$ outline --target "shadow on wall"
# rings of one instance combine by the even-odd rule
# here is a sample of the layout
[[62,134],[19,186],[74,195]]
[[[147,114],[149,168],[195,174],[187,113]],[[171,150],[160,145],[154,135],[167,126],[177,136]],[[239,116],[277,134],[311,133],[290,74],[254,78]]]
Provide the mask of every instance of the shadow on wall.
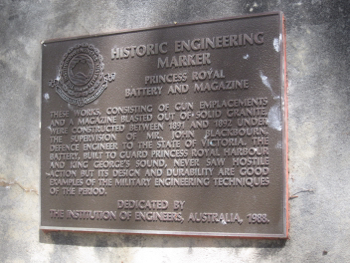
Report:
[[209,237],[186,237],[158,235],[119,234],[87,232],[75,232],[53,231],[39,231],[39,239],[41,243],[51,244],[84,246],[103,247],[222,247],[237,247],[266,248],[278,248],[282,249],[288,240],[276,239],[241,239],[237,238]]

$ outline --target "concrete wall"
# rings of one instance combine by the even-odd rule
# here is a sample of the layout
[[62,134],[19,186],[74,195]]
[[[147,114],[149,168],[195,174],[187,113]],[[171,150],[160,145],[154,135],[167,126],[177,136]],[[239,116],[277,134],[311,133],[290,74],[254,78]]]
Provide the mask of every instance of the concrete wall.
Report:
[[[304,0],[196,0],[162,1],[122,0],[118,1],[94,0],[83,1],[39,0],[1,0],[0,5],[0,211],[0,262],[208,262],[347,262],[350,258],[349,242],[350,232],[349,206],[350,200],[350,167],[348,163],[350,154],[350,83],[350,21],[348,1]],[[290,194],[294,196],[290,201],[290,235],[288,241],[268,240],[155,236],[59,232],[44,233],[39,230],[40,131],[39,127],[41,103],[41,40],[111,32],[120,30],[227,17],[237,15],[282,10],[286,15],[289,116],[289,180]]]

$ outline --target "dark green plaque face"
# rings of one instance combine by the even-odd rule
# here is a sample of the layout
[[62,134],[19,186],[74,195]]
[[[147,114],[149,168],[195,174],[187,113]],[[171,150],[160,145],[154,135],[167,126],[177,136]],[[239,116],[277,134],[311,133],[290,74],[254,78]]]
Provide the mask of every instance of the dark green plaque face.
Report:
[[284,38],[282,30],[282,16],[279,12],[255,16],[247,16],[230,19],[164,27],[90,37],[44,42],[43,47],[41,148],[41,230],[69,230],[161,234],[283,238],[287,237],[286,162],[286,142],[284,68]]

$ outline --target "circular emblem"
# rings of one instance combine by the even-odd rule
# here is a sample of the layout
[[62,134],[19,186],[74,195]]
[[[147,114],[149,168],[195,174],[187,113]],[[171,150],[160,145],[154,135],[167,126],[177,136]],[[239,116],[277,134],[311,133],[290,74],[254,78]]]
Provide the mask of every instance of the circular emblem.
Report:
[[93,76],[95,71],[94,70],[94,62],[93,62],[91,57],[90,57],[85,54],[79,54],[75,56],[69,61],[68,68],[68,77],[71,82],[76,86],[83,86],[87,85]]
[[72,105],[83,106],[96,100],[103,92],[107,87],[108,82],[114,80],[115,74],[112,74],[112,78],[108,73],[104,77],[103,70],[104,68],[103,59],[99,52],[99,50],[90,44],[80,44],[69,49],[67,53],[64,55],[60,66],[59,79],[54,81],[50,81],[50,85],[55,88],[56,91],[60,96],[64,100]]

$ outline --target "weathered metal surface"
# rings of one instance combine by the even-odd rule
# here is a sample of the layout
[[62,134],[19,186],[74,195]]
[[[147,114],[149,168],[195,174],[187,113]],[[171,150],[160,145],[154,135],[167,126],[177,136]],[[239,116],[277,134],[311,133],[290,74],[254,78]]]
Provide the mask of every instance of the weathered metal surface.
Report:
[[284,68],[284,41],[282,29],[282,16],[279,12],[255,16],[248,16],[222,20],[149,29],[83,38],[49,41],[43,43],[42,106],[42,130],[41,229],[47,229],[139,233],[252,237],[286,237],[286,150]]

